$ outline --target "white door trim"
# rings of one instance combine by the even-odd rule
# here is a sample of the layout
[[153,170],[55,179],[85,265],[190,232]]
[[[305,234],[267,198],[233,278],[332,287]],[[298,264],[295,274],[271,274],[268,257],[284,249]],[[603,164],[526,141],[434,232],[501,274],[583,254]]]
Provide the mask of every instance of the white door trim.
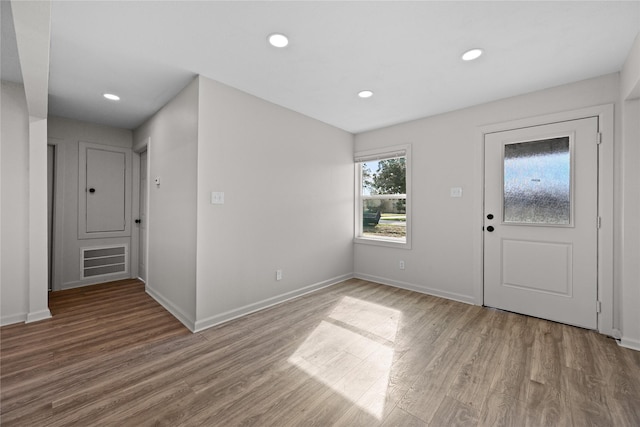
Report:
[[65,173],[65,157],[64,153],[65,147],[63,139],[48,136],[48,145],[53,145],[55,150],[54,167],[55,171],[54,186],[54,202],[52,244],[53,249],[51,270],[52,278],[52,291],[62,290],[63,279],[64,245],[63,247],[64,219],[65,215],[64,208]]
[[476,185],[474,192],[477,196],[473,203],[475,233],[473,242],[474,264],[474,294],[476,304],[483,305],[484,247],[483,219],[484,207],[484,142],[485,134],[521,128],[592,117],[599,117],[599,131],[602,135],[598,156],[599,165],[598,178],[598,211],[602,221],[598,234],[598,299],[601,303],[601,311],[598,315],[598,332],[619,338],[620,334],[614,321],[613,273],[614,269],[613,253],[614,221],[614,205],[613,201],[614,187],[614,104],[605,104],[596,106],[488,125],[478,127],[477,142],[474,153],[476,166],[474,173]]
[[[140,198],[140,156],[142,152],[147,151],[147,188],[149,184],[149,159],[150,137],[146,137],[134,142],[133,147],[133,163],[132,192],[132,213],[134,218],[140,218],[139,202]],[[134,225],[131,238],[131,252],[130,256],[131,264],[131,278],[141,278],[138,270],[139,262],[139,248],[141,244],[138,227]],[[147,190],[147,219],[148,217],[148,198],[148,187]],[[148,255],[145,263],[148,272]],[[147,242],[148,244],[148,236],[149,232],[147,227]]]

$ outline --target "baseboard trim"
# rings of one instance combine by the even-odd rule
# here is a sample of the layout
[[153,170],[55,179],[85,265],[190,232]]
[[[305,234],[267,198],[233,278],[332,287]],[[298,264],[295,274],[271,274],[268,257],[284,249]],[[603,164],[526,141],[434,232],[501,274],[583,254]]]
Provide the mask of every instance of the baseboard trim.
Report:
[[0,319],[0,326],[5,326],[18,323],[22,323],[26,322],[27,317],[27,313],[18,313],[20,314],[15,314],[6,316],[2,316]]
[[195,328],[194,332],[199,332],[206,329],[273,306],[297,297],[308,294],[344,281],[353,278],[353,274],[349,273],[344,275],[339,276],[320,282],[292,291],[282,294],[235,309],[200,320],[195,323]]
[[640,341],[631,339],[627,339],[623,338],[618,341],[618,345],[625,348],[637,351],[640,351]]
[[413,291],[420,293],[439,297],[473,305],[477,305],[474,296],[469,296],[451,292],[444,291],[417,285],[406,282],[399,281],[377,276],[360,273],[354,273],[355,278],[369,281],[385,285]]
[[186,327],[192,332],[196,332],[195,329],[194,321],[179,308],[166,298],[162,295],[146,284],[145,289],[146,293],[149,295],[161,305],[170,313],[175,317]]
[[108,283],[114,281],[123,280],[133,278],[128,274],[117,274],[107,279],[102,278],[97,280],[93,279],[87,279],[69,282],[63,283],[60,287],[60,289],[54,289],[54,291],[72,289],[104,283]]
[[47,319],[52,318],[51,313],[49,309],[44,309],[46,310],[43,310],[31,313],[28,313],[26,317],[25,323],[30,323]]

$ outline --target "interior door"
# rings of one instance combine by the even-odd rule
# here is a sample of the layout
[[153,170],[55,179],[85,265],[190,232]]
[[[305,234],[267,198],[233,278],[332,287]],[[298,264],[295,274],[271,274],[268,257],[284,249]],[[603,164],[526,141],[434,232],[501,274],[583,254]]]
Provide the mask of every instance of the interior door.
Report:
[[524,314],[592,329],[597,328],[597,232],[598,122],[596,117],[487,134],[485,138],[484,300],[485,305]]
[[146,264],[147,242],[147,230],[146,232],[147,217],[147,151],[143,151],[140,156],[140,200],[138,225],[139,233],[139,264],[138,273],[141,280],[146,281]]
[[47,145],[47,195],[48,217],[47,227],[48,231],[48,290],[51,291],[53,284],[53,240],[54,218],[54,202],[55,180],[55,147],[52,145]]

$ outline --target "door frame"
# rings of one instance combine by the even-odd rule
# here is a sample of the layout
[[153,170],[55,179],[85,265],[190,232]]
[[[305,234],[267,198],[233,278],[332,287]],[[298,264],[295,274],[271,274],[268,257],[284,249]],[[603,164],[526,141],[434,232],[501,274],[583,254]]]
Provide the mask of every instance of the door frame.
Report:
[[483,230],[484,200],[484,190],[485,134],[592,117],[598,117],[598,130],[601,135],[601,141],[598,152],[598,214],[602,222],[598,232],[597,280],[598,286],[598,299],[602,307],[597,316],[597,329],[600,333],[619,338],[620,333],[614,320],[614,262],[613,257],[614,239],[614,104],[605,104],[591,107],[492,124],[478,127],[478,142],[475,146],[475,183],[474,194],[478,195],[474,202],[474,226],[477,231],[474,235],[473,245],[474,253],[474,295],[476,304],[484,306],[484,234]]
[[[149,189],[150,137],[145,137],[133,143],[133,151],[132,204],[132,214],[134,218],[140,218],[140,154],[146,150],[147,153],[147,225],[149,222]],[[139,260],[140,234],[138,226],[133,226],[131,236],[131,252],[130,256],[131,266],[131,278],[140,278],[139,269]],[[146,232],[146,236],[147,254],[145,262],[146,270],[146,282],[148,282],[148,275],[149,271],[148,262],[148,252],[149,228],[147,227]]]
[[54,147],[54,168],[55,172],[54,183],[53,217],[52,244],[53,252],[50,257],[51,267],[50,265],[51,283],[52,291],[62,290],[63,276],[63,253],[64,249],[63,245],[64,221],[64,193],[65,185],[64,181],[65,161],[65,157],[62,152],[65,148],[63,139],[52,137],[47,137],[47,144]]

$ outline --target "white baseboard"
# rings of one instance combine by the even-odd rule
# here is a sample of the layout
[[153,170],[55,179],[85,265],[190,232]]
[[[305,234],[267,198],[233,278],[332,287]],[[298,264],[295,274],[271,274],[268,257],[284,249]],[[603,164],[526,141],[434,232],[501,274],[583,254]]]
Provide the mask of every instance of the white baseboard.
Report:
[[149,295],[161,305],[182,323],[192,332],[196,332],[194,322],[190,317],[166,298],[149,286],[148,285],[144,287],[146,292]]
[[203,330],[229,321],[278,304],[297,297],[317,291],[344,281],[353,278],[353,274],[349,273],[344,275],[339,276],[279,295],[260,301],[200,320],[195,323],[195,328],[194,332],[198,332]]
[[97,279],[87,279],[69,282],[63,283],[59,289],[54,289],[54,291],[61,290],[65,290],[88,286],[98,284],[106,283],[114,281],[129,279],[132,277],[128,274],[116,274],[110,277],[105,276],[101,276]]
[[13,324],[18,323],[22,323],[26,322],[27,317],[27,313],[18,313],[20,314],[16,314],[4,316],[3,315],[0,319],[0,326],[4,326]]
[[52,317],[49,309],[47,307],[47,309],[36,312],[30,313],[28,313],[26,318],[25,323],[30,323],[42,320],[48,319]]
[[640,341],[631,339],[627,339],[623,337],[618,342],[619,346],[630,349],[638,351],[640,351]]
[[395,287],[420,293],[444,298],[473,305],[476,305],[474,296],[465,295],[426,287],[404,282],[381,277],[360,273],[354,273],[355,278],[369,281]]

